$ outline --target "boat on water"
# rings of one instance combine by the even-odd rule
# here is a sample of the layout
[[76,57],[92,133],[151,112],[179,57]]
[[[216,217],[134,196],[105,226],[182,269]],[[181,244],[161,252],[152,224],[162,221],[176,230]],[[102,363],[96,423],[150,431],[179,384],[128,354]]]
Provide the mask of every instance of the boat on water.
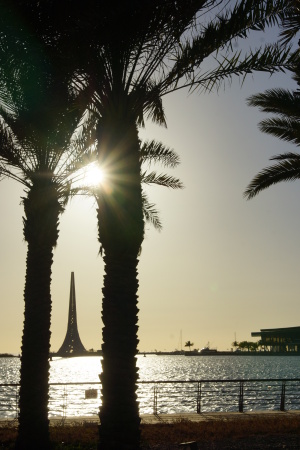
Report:
[[202,348],[200,351],[201,354],[216,354],[218,352],[217,349],[212,349],[207,346],[207,347]]
[[211,349],[208,342],[208,344],[199,351],[200,350],[187,351],[185,352],[185,356],[192,356],[209,355],[213,355],[218,354],[218,353],[217,349]]

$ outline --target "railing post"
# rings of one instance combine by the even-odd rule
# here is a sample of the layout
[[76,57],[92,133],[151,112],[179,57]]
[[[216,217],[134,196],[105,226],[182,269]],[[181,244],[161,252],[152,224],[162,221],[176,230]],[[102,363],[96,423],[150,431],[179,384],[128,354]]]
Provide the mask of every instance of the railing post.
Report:
[[158,390],[156,386],[154,386],[154,395],[153,410],[153,414],[156,415],[157,415],[157,394]]
[[197,393],[197,413],[200,414],[201,412],[201,382],[198,382]]
[[68,394],[66,386],[64,386],[63,398],[62,411],[62,422],[64,423],[66,419],[67,412],[67,408]]
[[285,381],[282,381],[281,392],[280,410],[280,411],[284,411],[285,409],[285,389],[286,385]]
[[243,411],[243,407],[244,391],[244,382],[242,381],[240,381],[239,399],[239,412],[242,413]]
[[19,415],[19,389],[17,386],[16,391],[16,413],[15,418],[17,419]]

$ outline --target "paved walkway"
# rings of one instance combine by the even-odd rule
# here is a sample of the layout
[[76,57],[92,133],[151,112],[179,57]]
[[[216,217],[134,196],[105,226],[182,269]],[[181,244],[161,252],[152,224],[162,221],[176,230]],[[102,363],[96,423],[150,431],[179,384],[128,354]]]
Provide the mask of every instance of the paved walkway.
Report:
[[[195,413],[167,414],[158,414],[160,415],[147,414],[141,415],[141,423],[144,424],[172,423],[184,420],[196,422],[209,421],[222,421],[253,420],[257,420],[263,418],[273,417],[282,418],[298,416],[300,419],[300,410],[282,411],[266,411],[254,411],[241,413],[237,412],[217,412],[197,414]],[[60,416],[50,418],[50,425],[64,424],[73,425],[84,423],[99,423],[99,418],[96,414],[92,416],[80,416],[64,418]],[[0,426],[17,426],[17,419],[0,419]]]

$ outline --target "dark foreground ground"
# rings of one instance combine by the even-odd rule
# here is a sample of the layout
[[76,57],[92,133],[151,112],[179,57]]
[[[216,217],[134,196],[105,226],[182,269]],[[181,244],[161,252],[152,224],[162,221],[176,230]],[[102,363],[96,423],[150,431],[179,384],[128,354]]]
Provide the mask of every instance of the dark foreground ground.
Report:
[[250,449],[254,450],[265,449],[300,449],[300,436],[296,434],[275,434],[273,435],[250,436],[238,439],[225,439],[220,441],[210,442],[206,442],[198,443],[198,449],[208,450],[215,449],[225,450],[234,449],[240,450],[241,449]]
[[[173,415],[143,416],[141,428],[141,450],[180,450],[187,447],[180,446],[181,443],[195,441],[197,450],[239,450],[282,449],[289,450],[296,449],[300,450],[300,411],[293,412],[237,413],[228,413]],[[51,421],[51,437],[54,450],[97,450],[98,421],[84,418]],[[0,450],[13,450],[16,436],[16,422],[1,421],[0,426]]]
[[[256,450],[263,449],[300,449],[300,411],[286,412],[273,411],[275,412],[235,413],[192,414],[177,416],[160,416],[156,418],[152,416],[144,417],[143,421],[146,425],[141,435],[146,439],[143,443],[143,450],[149,449],[162,450],[178,450],[183,448],[179,443],[188,442],[196,442],[196,448],[204,450],[224,450],[235,449],[239,450],[248,449]],[[145,442],[147,438],[149,432],[149,442]],[[164,439],[160,441],[160,435]]]
[[[290,450],[295,449],[300,450],[300,436],[295,434],[289,434],[285,435],[279,434],[277,435],[250,436],[237,439],[233,437],[220,440],[196,441],[197,449],[200,450],[241,450],[280,449]],[[142,447],[143,450],[155,449],[156,450],[183,450],[182,446],[175,444],[160,444],[148,447]]]

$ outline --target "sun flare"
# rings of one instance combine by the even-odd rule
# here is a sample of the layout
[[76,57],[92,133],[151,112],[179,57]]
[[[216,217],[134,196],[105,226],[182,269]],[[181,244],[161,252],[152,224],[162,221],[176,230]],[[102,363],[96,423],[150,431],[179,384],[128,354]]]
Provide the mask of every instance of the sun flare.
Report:
[[104,171],[100,167],[95,165],[91,165],[85,169],[84,174],[83,181],[84,179],[84,184],[88,186],[96,186],[100,184],[104,181],[105,175]]

